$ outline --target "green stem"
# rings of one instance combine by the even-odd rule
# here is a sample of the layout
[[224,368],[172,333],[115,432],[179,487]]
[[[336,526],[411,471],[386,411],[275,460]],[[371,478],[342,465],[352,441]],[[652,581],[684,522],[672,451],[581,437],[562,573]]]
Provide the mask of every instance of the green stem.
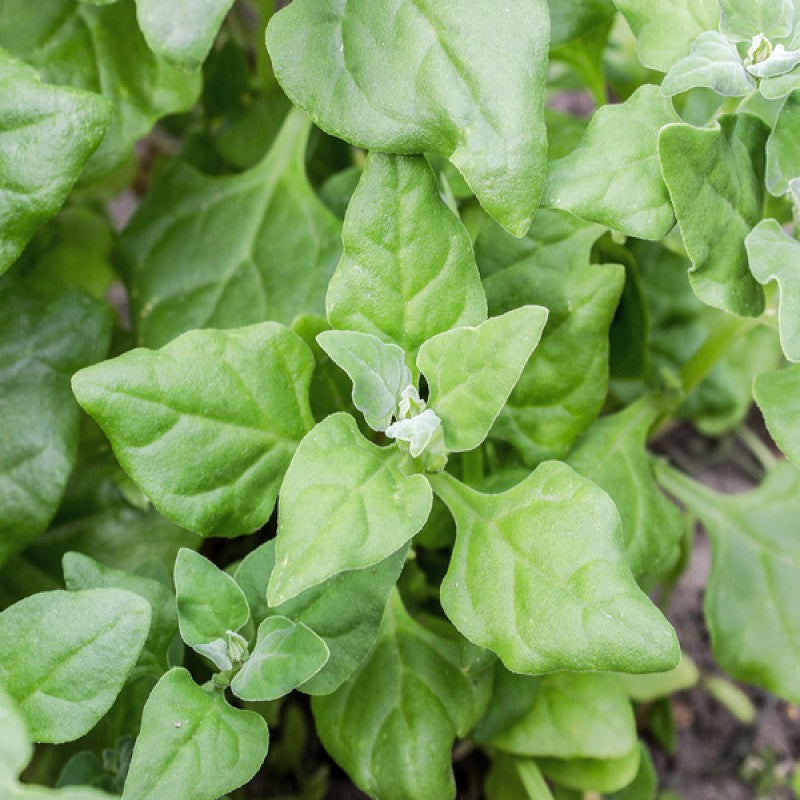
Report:
[[470,486],[475,486],[480,485],[484,477],[484,458],[482,446],[474,450],[462,453],[461,457],[462,465],[462,478],[465,483]]
[[763,440],[757,434],[747,427],[743,425],[737,432],[737,436],[750,451],[760,463],[764,470],[768,472],[777,465],[778,460]]

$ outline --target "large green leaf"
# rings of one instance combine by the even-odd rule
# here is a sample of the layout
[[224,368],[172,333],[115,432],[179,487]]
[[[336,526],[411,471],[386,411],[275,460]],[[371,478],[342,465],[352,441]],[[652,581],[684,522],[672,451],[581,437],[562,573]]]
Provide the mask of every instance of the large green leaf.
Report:
[[665,72],[678,60],[689,53],[692,44],[701,33],[718,28],[720,10],[717,0],[673,0],[667,4],[660,0],[614,0],[618,9],[625,17],[637,38],[637,48],[640,60],[645,66]]
[[595,221],[628,235],[646,239],[661,239],[671,230],[675,221],[671,203],[660,170],[657,151],[658,131],[666,124],[680,121],[671,102],[662,95],[658,87],[645,84],[621,105],[604,105],[594,114],[577,150],[550,165],[542,201],[543,205],[568,211],[583,219]]
[[433,174],[425,159],[371,154],[368,158],[361,180],[348,208],[343,230],[344,255],[330,283],[326,302],[328,317],[334,327],[367,333],[398,345],[412,357],[424,340],[458,325],[477,325],[486,318],[486,303],[476,267],[469,235],[461,222],[440,197]]
[[764,285],[776,280],[780,289],[778,320],[781,345],[786,358],[794,362],[800,361],[800,241],[788,235],[774,218],[761,221],[751,232],[745,242],[751,271],[755,278]]
[[489,319],[477,327],[452,329],[429,339],[421,346],[417,358],[417,365],[427,381],[429,389],[428,404],[441,419],[447,449],[451,451],[469,451],[481,445],[504,405],[541,337],[548,313],[545,307],[528,305]]
[[75,740],[89,731],[109,709],[136,663],[147,636],[151,617],[149,603],[143,598],[128,591],[117,589],[88,589],[74,592],[54,591],[34,594],[8,608],[0,614],[0,684],[4,685],[24,718],[32,740],[42,742],[61,742]]
[[235,577],[247,595],[254,621],[258,623],[271,615],[280,615],[307,626],[323,639],[330,653],[328,661],[316,675],[300,687],[302,691],[311,694],[327,694],[337,689],[358,667],[376,639],[389,593],[395,584],[405,561],[408,545],[378,564],[362,569],[343,572],[281,604],[271,608],[266,603],[266,588],[275,563],[275,541],[271,540],[249,554],[236,571]]
[[761,486],[752,491],[735,495],[718,494],[675,470],[660,467],[658,473],[663,486],[689,508],[703,523],[712,540],[713,556],[704,605],[715,657],[720,666],[735,678],[760,685],[794,702],[800,701],[800,596],[797,591],[800,574],[800,471],[791,464],[781,463],[769,473]]
[[661,412],[659,404],[649,398],[645,398],[612,415],[605,417],[592,426],[569,456],[568,463],[578,472],[608,492],[620,513],[627,560],[635,576],[655,575],[669,567],[677,555],[677,546],[683,531],[683,524],[680,512],[661,492],[654,480],[646,447],[649,431]]
[[466,735],[486,708],[491,684],[488,670],[477,671],[475,650],[456,636],[445,636],[428,630],[408,616],[397,593],[392,594],[377,642],[357,672],[334,694],[313,699],[312,708],[318,733],[326,749],[360,788],[378,800],[422,800],[455,798],[455,786],[451,766],[451,747],[456,736]]
[[411,539],[423,526],[430,512],[432,501],[430,486],[423,474],[405,474],[403,467],[407,457],[394,446],[382,448],[371,443],[360,433],[352,416],[341,413],[329,416],[309,433],[297,449],[281,488],[275,568],[270,579],[268,597],[270,605],[277,605],[345,570],[364,568],[382,561]]
[[616,758],[627,755],[636,742],[636,726],[631,704],[617,676],[602,674],[558,673],[543,677],[533,706],[523,718],[508,730],[492,740],[492,745],[503,751],[522,756],[545,756],[561,758]]
[[88,159],[101,142],[110,121],[111,105],[96,94],[42,84],[34,70],[0,50],[0,274],[15,261],[37,228],[61,207]]
[[759,33],[769,38],[778,38],[788,36],[792,31],[792,23],[795,11],[793,0],[719,0],[721,10],[720,29],[723,33],[734,41],[749,41]]
[[753,397],[761,410],[770,433],[777,444],[788,458],[800,468],[800,404],[796,401],[800,394],[800,365],[796,365],[783,370],[761,374],[754,380]]
[[134,142],[148,132],[158,117],[189,109],[197,98],[200,87],[199,75],[193,75],[168,64],[154,55],[139,32],[133,0],[125,0],[106,6],[92,6],[70,0],[50,0],[37,6],[37,13],[31,14],[29,0],[1,0],[0,5],[0,45],[36,68],[44,82],[74,87],[100,93],[113,103],[114,108],[108,133],[88,164],[85,178],[97,178],[130,158]]
[[800,140],[797,135],[800,125],[800,91],[796,91],[789,95],[781,109],[780,113],[766,145],[766,185],[770,192],[778,197],[789,192],[789,181],[800,176]]
[[544,306],[550,311],[542,339],[494,426],[492,435],[510,441],[530,466],[550,457],[563,458],[576,439],[594,420],[602,407],[607,391],[609,350],[608,333],[622,290],[625,277],[624,267],[617,265],[591,265],[589,259],[591,247],[602,231],[597,225],[563,226],[560,222],[566,215],[561,212],[541,211],[535,218],[533,226],[544,240],[552,227],[558,232],[548,241],[542,241],[528,257],[489,276],[485,282],[490,311],[495,316],[528,303]]
[[266,724],[260,714],[231,707],[218,689],[198,687],[185,669],[176,668],[167,673],[159,682],[151,694],[144,708],[140,733],[136,741],[122,797],[126,800],[214,800],[248,782],[261,766],[268,750],[268,732]]
[[120,463],[155,505],[168,518],[203,535],[234,536],[258,529],[271,515],[279,487],[296,446],[313,423],[307,397],[314,359],[307,347],[297,335],[277,323],[265,323],[231,331],[191,331],[157,351],[138,349],[75,374],[72,387],[80,403],[99,423],[111,441]]
[[607,494],[561,462],[545,462],[518,485],[500,494],[482,494],[446,475],[430,477],[436,492],[448,506],[456,519],[457,537],[450,565],[441,587],[441,604],[450,619],[469,640],[496,652],[510,671],[538,674],[562,670],[644,672],[668,670],[678,662],[679,652],[674,630],[636,584],[625,560],[619,514]]
[[3,510],[0,522],[0,565],[11,554],[23,548],[45,529],[53,516],[63,493],[76,456],[79,410],[70,393],[69,378],[73,371],[104,358],[110,337],[110,316],[102,306],[77,291],[69,291],[51,298],[33,291],[24,284],[6,276],[0,283],[0,426],[0,506]]
[[706,304],[745,316],[758,316],[764,309],[763,291],[748,269],[744,240],[752,228],[761,218],[763,199],[764,151],[768,130],[761,120],[746,114],[721,117],[716,128],[697,128],[687,124],[675,124],[664,127],[659,135],[659,155],[665,180],[671,196],[685,246],[692,263],[690,276],[695,293]]
[[300,111],[294,111],[287,119],[270,151],[260,163],[240,175],[221,177],[206,177],[179,159],[167,168],[137,211],[121,240],[121,253],[126,265],[138,343],[157,348],[187,330],[204,327],[231,328],[269,320],[289,324],[300,312],[323,313],[326,288],[341,251],[340,238],[341,224],[315,195],[305,174],[305,154],[310,122]]
[[537,207],[545,172],[546,146],[543,105],[549,38],[548,10],[545,0],[507,0],[500,14],[493,0],[466,0],[454,5],[422,0],[381,0],[353,5],[334,0],[297,0],[270,20],[267,42],[277,78],[293,102],[308,112],[322,129],[362,147],[398,153],[436,152],[452,159],[486,210],[514,234],[523,236]]

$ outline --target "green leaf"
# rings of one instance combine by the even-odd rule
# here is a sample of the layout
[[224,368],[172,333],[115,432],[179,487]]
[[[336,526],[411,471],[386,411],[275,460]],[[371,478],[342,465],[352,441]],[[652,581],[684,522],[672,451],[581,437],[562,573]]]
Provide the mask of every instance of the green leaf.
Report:
[[306,394],[315,362],[309,350],[298,336],[277,323],[265,323],[231,331],[191,331],[157,351],[138,349],[75,374],[72,388],[82,406],[96,419],[110,439],[120,464],[159,510],[170,519],[205,536],[234,536],[251,532],[266,522],[273,510],[278,489],[296,446],[313,423]]
[[168,166],[134,216],[120,241],[121,254],[125,262],[138,343],[157,348],[187,330],[206,327],[231,328],[269,320],[289,324],[298,313],[323,313],[326,289],[340,254],[340,223],[313,192],[305,172],[305,152],[311,123],[300,111],[290,113],[271,149],[259,164],[235,176],[207,177],[179,159]]
[[457,537],[450,565],[441,587],[441,604],[450,619],[471,642],[495,651],[510,671],[538,674],[562,670],[648,672],[670,669],[678,662],[679,652],[674,631],[636,584],[625,561],[619,514],[607,494],[564,464],[546,461],[517,486],[499,494],[481,494],[446,475],[430,477],[437,494],[448,506],[456,519]]
[[84,177],[88,181],[101,177],[130,158],[134,143],[149,132],[155,121],[165,115],[188,110],[196,101],[200,88],[200,77],[171,66],[153,54],[140,33],[136,20],[133,0],[124,0],[100,8],[71,0],[51,0],[31,15],[28,0],[3,0],[3,12],[0,21],[0,45],[35,68],[44,82],[74,87],[101,94],[114,104],[109,131],[88,164]]
[[405,362],[405,355],[402,349],[396,345],[386,343],[374,336],[353,331],[324,331],[316,337],[319,344],[335,363],[349,375],[353,384],[352,395],[355,406],[362,412],[368,425],[375,431],[385,431],[396,414],[402,391],[412,384],[412,375]]
[[548,10],[545,0],[508,0],[500,14],[493,0],[466,0],[454,6],[408,0],[381,0],[352,6],[331,0],[297,0],[272,18],[267,30],[267,43],[277,78],[290,98],[328,132],[364,148],[400,153],[436,152],[449,158],[459,169],[485,209],[513,234],[523,236],[537,207],[545,172],[546,144],[543,108],[549,37]]
[[565,760],[546,758],[536,760],[544,776],[563,786],[579,790],[609,793],[622,789],[631,783],[637,776],[641,759],[641,751],[638,742],[629,754],[617,759],[575,759]]
[[626,557],[634,576],[657,575],[671,565],[677,555],[677,547],[683,531],[681,512],[661,493],[654,479],[646,447],[649,431],[661,413],[658,401],[645,398],[615,414],[603,418],[590,428],[569,456],[568,462],[576,471],[608,492],[620,513]]
[[33,754],[33,749],[30,742],[24,720],[16,708],[13,701],[0,686],[0,789],[5,788],[6,784],[14,781],[30,760]]
[[665,72],[678,60],[689,53],[692,44],[701,33],[718,28],[720,10],[717,0],[674,0],[667,4],[660,0],[614,0],[618,10],[623,14],[637,38],[637,49],[640,60],[647,67]]
[[133,592],[149,602],[151,610],[151,623],[149,633],[137,666],[130,677],[134,678],[143,673],[159,677],[169,668],[167,655],[170,645],[178,632],[178,622],[174,596],[170,590],[158,581],[128,572],[109,568],[87,556],[76,552],[69,552],[63,558],[63,569],[66,588],[71,591],[95,588],[117,588]]
[[794,535],[800,510],[800,470],[786,462],[776,465],[757,489],[736,495],[723,495],[704,487],[683,474],[659,465],[658,476],[663,486],[701,520],[711,539],[713,551],[711,571],[705,595],[704,608],[716,660],[725,671],[738,680],[755,683],[793,702],[800,700],[800,602],[796,588],[800,579],[800,543]]
[[482,443],[504,405],[541,337],[548,313],[545,307],[528,305],[489,319],[477,327],[457,328],[441,333],[425,342],[419,350],[417,365],[427,380],[430,392],[427,405],[441,418],[446,448],[455,452],[472,450]]
[[378,639],[364,662],[350,680],[333,694],[312,699],[312,708],[318,733],[327,751],[346,771],[357,786],[374,797],[395,800],[423,800],[456,798],[451,765],[451,747],[456,736],[465,736],[483,712],[489,697],[490,683],[488,672],[477,673],[471,668],[472,648],[457,638],[434,633],[410,618],[404,609],[398,594],[394,593],[389,602]]
[[617,676],[601,674],[559,673],[543,677],[533,706],[523,719],[492,741],[492,745],[503,751],[522,756],[547,756],[561,758],[617,758],[626,755],[636,743],[636,727],[631,704]]
[[800,176],[800,142],[796,134],[800,124],[800,91],[796,91],[789,95],[782,107],[774,127],[768,139],[766,146],[766,185],[772,195],[781,196],[789,192],[789,181]]
[[[249,608],[246,597],[234,578],[218,568],[210,561],[196,552],[184,548],[179,551],[174,570],[178,618],[181,637],[186,644],[212,660],[221,669],[231,669],[231,664],[227,660],[227,635],[238,631],[246,624],[250,616]],[[220,644],[209,653],[209,646]],[[219,661],[213,657],[219,649]]]
[[70,373],[105,357],[110,337],[110,316],[104,307],[75,290],[51,297],[34,291],[7,275],[0,283],[0,396],[3,402],[0,426],[0,506],[3,510],[0,526],[0,564],[27,545],[46,528],[55,513],[75,461],[78,435],[79,408],[70,394],[69,379]]
[[660,170],[657,151],[658,131],[666,124],[680,121],[671,102],[663,97],[657,86],[644,85],[621,105],[606,105],[599,108],[592,118],[578,148],[568,155],[550,165],[542,201],[543,205],[570,212],[583,219],[594,221],[631,236],[648,239],[661,239],[671,230],[675,222],[671,203]]
[[607,800],[656,800],[658,789],[659,780],[649,752],[644,744],[640,742],[640,757],[638,771],[632,782],[622,789],[609,796]]
[[795,11],[793,0],[718,0],[721,10],[720,31],[733,41],[749,41],[758,34],[762,34],[768,38],[779,38],[787,36],[792,32],[792,24]]
[[393,446],[382,448],[371,443],[360,434],[353,418],[347,414],[333,414],[317,425],[299,445],[282,485],[276,545],[276,565],[269,582],[268,599],[270,605],[277,605],[345,570],[359,569],[376,564],[395,552],[421,529],[431,510],[432,494],[426,478],[419,474],[405,474],[403,467],[406,456]]
[[374,154],[368,156],[361,180],[347,210],[342,235],[344,255],[330,283],[326,302],[328,318],[333,327],[367,333],[398,345],[412,358],[421,344],[436,334],[457,326],[481,324],[486,317],[486,301],[476,268],[469,235],[461,222],[440,197],[434,175],[423,157],[412,158]]
[[659,153],[663,174],[672,199],[686,250],[692,262],[690,276],[693,290],[704,303],[743,316],[758,316],[764,309],[764,292],[749,272],[744,241],[751,229],[760,220],[763,200],[764,151],[768,129],[759,119],[745,114],[720,117],[718,127],[703,129],[684,124],[665,125],[659,136]]
[[0,221],[0,273],[6,270],[19,256],[38,227],[55,214],[65,201],[88,159],[101,142],[110,121],[111,105],[99,96],[86,92],[49,86],[40,82],[36,72],[0,49]]
[[637,675],[620,674],[619,677],[628,696],[638,702],[648,702],[667,697],[673,693],[691,688],[699,681],[699,672],[695,663],[686,653],[681,653],[681,661],[674,669],[667,672]]
[[24,718],[33,742],[62,742],[74,740],[87,733],[109,709],[136,663],[147,636],[150,622],[150,605],[142,597],[121,589],[89,589],[75,592],[55,591],[35,594],[11,606],[0,614],[0,679]]
[[275,541],[271,540],[253,551],[244,559],[234,575],[247,596],[254,621],[258,623],[272,615],[280,615],[307,626],[323,639],[330,653],[328,661],[316,675],[300,687],[301,691],[311,694],[327,694],[337,689],[357,669],[376,639],[387,599],[399,576],[408,550],[408,545],[376,565],[362,569],[343,572],[281,604],[271,608],[266,605],[266,588],[275,563]]
[[322,669],[329,657],[329,650],[323,639],[303,623],[297,623],[283,616],[274,615],[267,618],[259,625],[256,644],[248,659],[232,681],[231,690],[244,701],[270,701],[282,697],[312,678]]
[[[586,430],[601,410],[607,392],[609,352],[608,332],[623,288],[625,273],[621,265],[590,265],[590,249],[602,231],[596,224],[563,230],[563,213],[541,211],[534,220],[533,231],[539,231],[543,241],[528,257],[490,276],[485,282],[491,315],[499,315],[522,305],[537,304],[549,309],[548,320],[539,345],[493,428],[492,435],[510,442],[530,466],[545,459],[564,457],[578,436]],[[552,229],[555,234],[549,242],[545,240]]]
[[753,385],[753,396],[763,414],[768,429],[773,439],[788,458],[800,467],[800,408],[795,400],[800,394],[800,364],[779,371],[764,373],[756,378]]
[[759,83],[759,90],[763,97],[769,100],[777,100],[785,97],[795,91],[800,89],[800,65],[790,72],[780,75],[763,78]]
[[492,759],[492,764],[485,783],[485,793],[487,800],[554,800],[551,792],[534,761],[514,758],[499,754]]
[[198,687],[185,669],[176,668],[164,675],[151,694],[144,708],[140,733],[137,739],[122,797],[127,800],[214,800],[248,782],[260,768],[268,749],[268,732],[266,724],[259,714],[230,707],[221,691]]
[[755,89],[756,85],[755,79],[747,71],[735,45],[716,31],[707,31],[700,35],[692,46],[691,52],[671,67],[661,86],[663,94],[670,96],[682,93],[697,87],[708,87],[721,96],[738,97],[746,95]]
[[780,294],[778,313],[778,322],[781,345],[786,358],[794,362],[800,361],[800,241],[788,235],[774,218],[760,221],[748,236],[745,242],[751,271],[758,282],[767,286],[772,280],[778,283]]

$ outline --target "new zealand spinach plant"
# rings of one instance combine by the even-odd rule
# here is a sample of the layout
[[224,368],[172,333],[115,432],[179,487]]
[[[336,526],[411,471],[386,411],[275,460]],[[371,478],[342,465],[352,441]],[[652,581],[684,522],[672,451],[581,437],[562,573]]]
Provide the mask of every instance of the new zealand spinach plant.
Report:
[[[0,796],[25,800],[216,800],[221,797],[337,797],[341,781],[316,739],[359,789],[380,800],[449,800],[457,793],[452,761],[478,763],[488,800],[599,797],[654,800],[659,790],[651,756],[636,732],[653,720],[651,737],[669,747],[669,694],[699,681],[666,616],[669,596],[690,556],[692,524],[702,521],[714,547],[704,610],[716,660],[731,677],[800,703],[800,0],[296,0],[277,11],[272,0],[0,0],[0,347]],[[647,448],[683,419],[712,438],[736,431],[761,462],[760,485],[740,495],[720,495]],[[784,460],[745,426],[753,397]]]

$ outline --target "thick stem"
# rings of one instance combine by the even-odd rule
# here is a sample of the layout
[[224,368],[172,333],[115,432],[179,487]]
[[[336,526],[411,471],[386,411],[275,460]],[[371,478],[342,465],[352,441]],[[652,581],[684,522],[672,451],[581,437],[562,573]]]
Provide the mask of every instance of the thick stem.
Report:
[[461,453],[462,469],[462,479],[467,485],[475,487],[480,484],[484,477],[484,458],[482,446],[468,452]]

